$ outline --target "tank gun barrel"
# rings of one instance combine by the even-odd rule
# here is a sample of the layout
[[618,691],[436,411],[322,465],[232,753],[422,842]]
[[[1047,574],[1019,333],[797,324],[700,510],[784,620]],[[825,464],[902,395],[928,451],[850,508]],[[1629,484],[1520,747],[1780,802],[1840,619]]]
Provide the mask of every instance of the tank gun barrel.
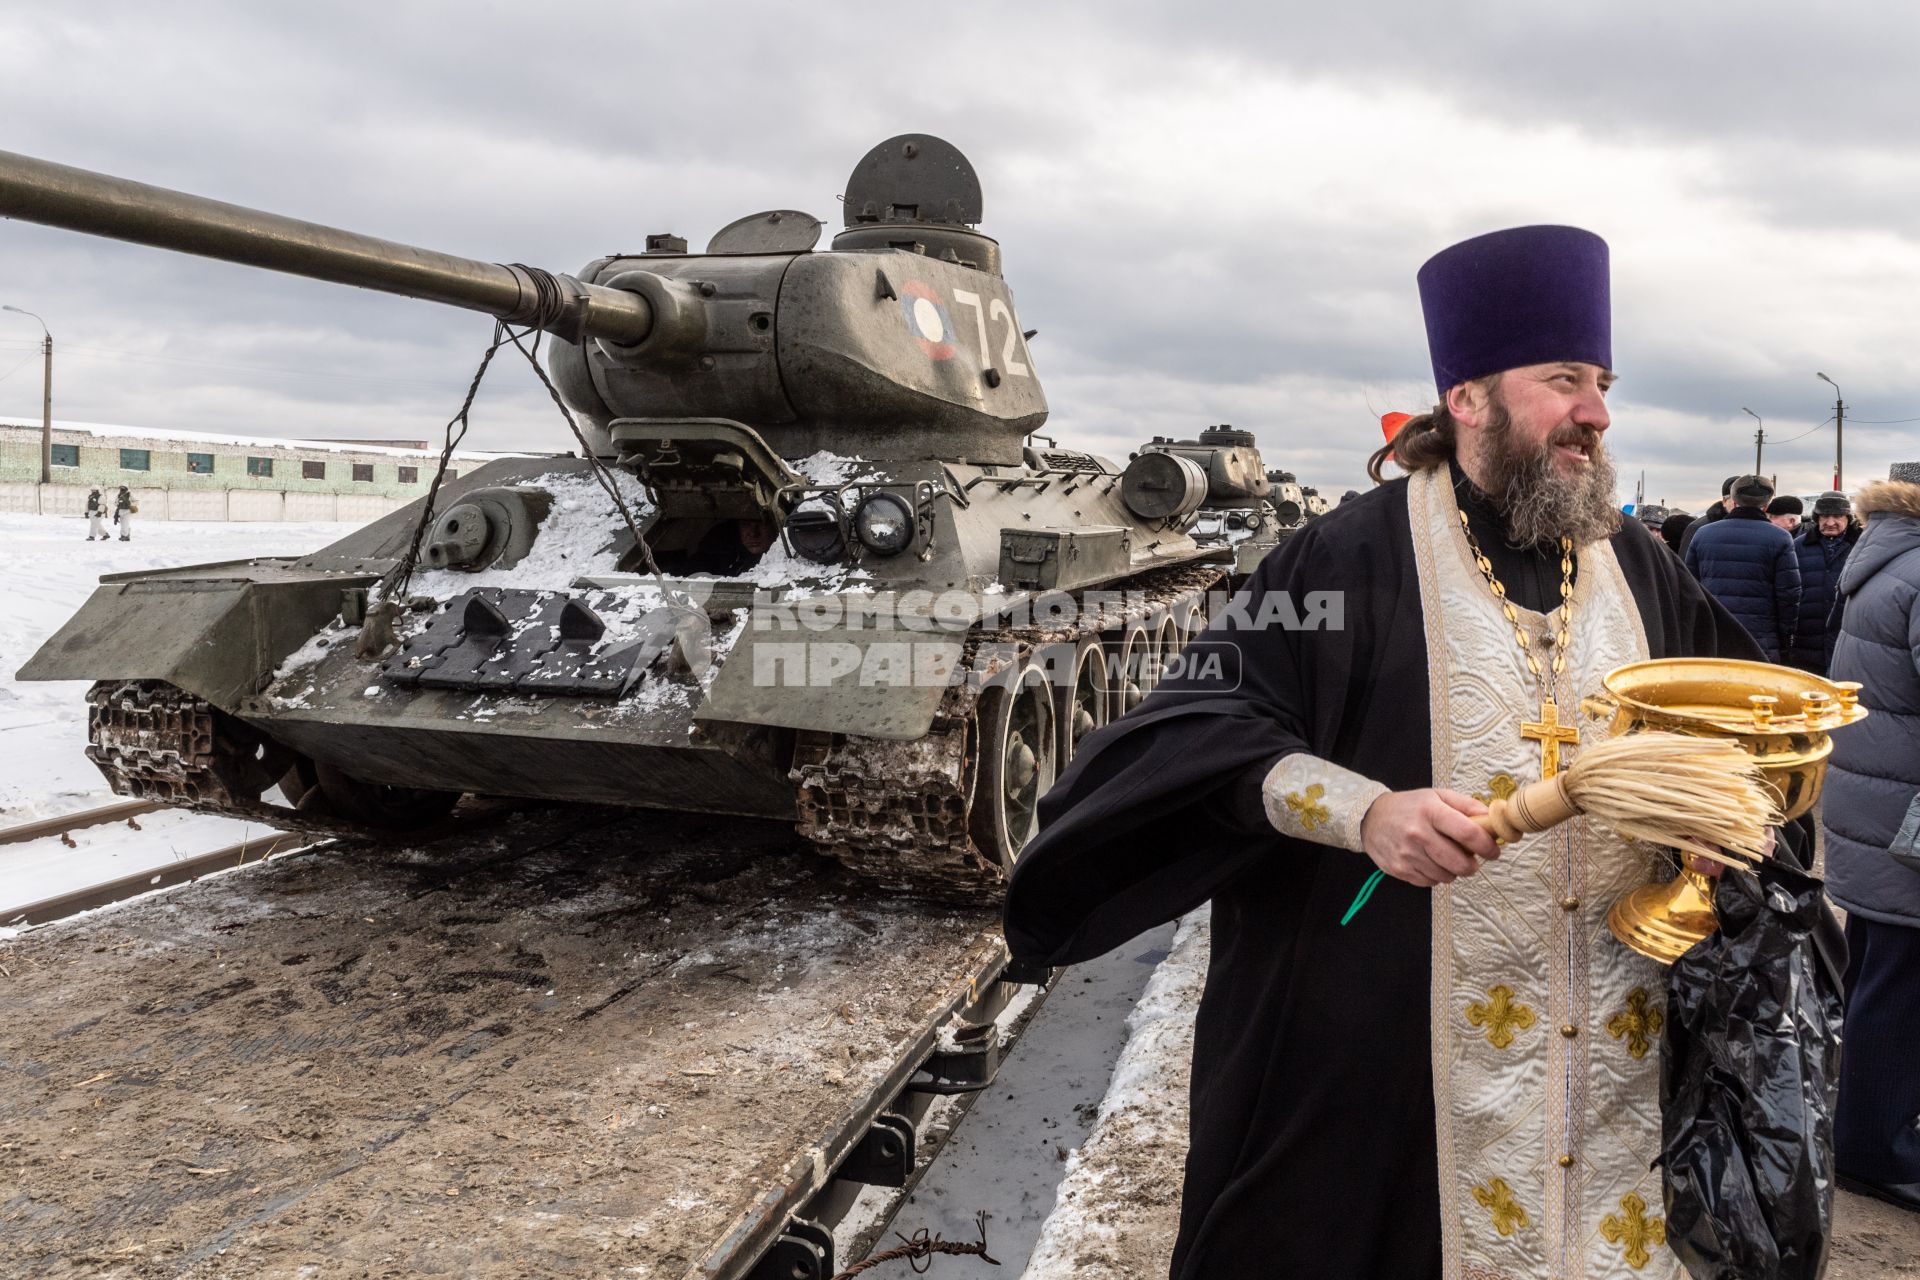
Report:
[[644,296],[522,266],[467,259],[0,150],[0,216],[484,312],[512,323],[533,325],[574,341],[598,336],[623,345],[642,342],[653,327],[653,307]]

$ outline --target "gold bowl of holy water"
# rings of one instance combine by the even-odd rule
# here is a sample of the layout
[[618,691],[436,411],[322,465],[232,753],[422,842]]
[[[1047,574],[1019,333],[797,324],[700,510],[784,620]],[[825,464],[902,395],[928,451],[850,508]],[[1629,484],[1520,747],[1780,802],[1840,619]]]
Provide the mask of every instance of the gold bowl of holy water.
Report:
[[[1603,679],[1604,693],[1584,701],[1588,714],[1611,717],[1612,735],[1655,730],[1734,740],[1757,761],[1764,778],[1778,793],[1782,815],[1789,819],[1806,814],[1818,800],[1832,746],[1830,731],[1865,719],[1869,711],[1858,705],[1859,683],[1832,680],[1783,665],[1719,658],[1681,658],[1639,662],[1618,668]],[[1614,903],[1608,923],[1616,938],[1640,953],[1670,963],[1718,927],[1712,904],[1713,880],[1686,869],[1674,881],[1637,888]]]

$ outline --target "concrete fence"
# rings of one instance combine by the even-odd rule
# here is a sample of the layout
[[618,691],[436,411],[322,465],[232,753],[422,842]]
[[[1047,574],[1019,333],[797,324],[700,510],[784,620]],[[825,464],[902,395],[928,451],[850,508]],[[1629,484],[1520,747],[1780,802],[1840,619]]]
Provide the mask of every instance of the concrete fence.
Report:
[[[408,504],[409,500],[375,495],[247,489],[195,490],[134,487],[130,490],[139,507],[139,518],[147,520],[366,523]],[[89,486],[0,481],[0,513],[83,517]],[[102,486],[101,491],[110,515],[116,488]]]

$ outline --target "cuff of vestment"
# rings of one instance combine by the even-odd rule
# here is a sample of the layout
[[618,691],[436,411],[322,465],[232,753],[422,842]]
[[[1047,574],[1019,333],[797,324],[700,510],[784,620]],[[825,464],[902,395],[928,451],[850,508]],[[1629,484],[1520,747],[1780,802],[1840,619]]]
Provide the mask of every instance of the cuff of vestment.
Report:
[[1268,772],[1262,790],[1265,810],[1269,823],[1283,834],[1360,853],[1363,849],[1360,824],[1373,802],[1390,790],[1382,784],[1320,758],[1298,752],[1282,759]]

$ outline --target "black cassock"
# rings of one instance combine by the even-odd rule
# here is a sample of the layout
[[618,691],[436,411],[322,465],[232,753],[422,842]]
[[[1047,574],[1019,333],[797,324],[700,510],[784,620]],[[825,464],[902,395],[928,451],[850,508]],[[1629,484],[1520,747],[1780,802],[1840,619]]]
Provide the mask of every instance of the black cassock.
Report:
[[[1258,784],[1277,759],[1305,750],[1400,790],[1431,786],[1429,686],[1419,585],[1404,478],[1382,486],[1317,519],[1259,566],[1242,597],[1245,617],[1257,619],[1263,593],[1285,591],[1304,617],[1311,592],[1343,592],[1341,629],[1244,629],[1224,611],[1189,652],[1222,665],[1162,683],[1136,711],[1092,737],[1041,804],[1042,831],[1016,864],[1006,903],[1006,937],[1016,958],[1059,965],[1086,960],[1212,899],[1211,963],[1197,1019],[1191,1093],[1191,1139],[1172,1275],[1180,1280],[1287,1276],[1328,1280],[1415,1280],[1440,1274],[1438,1183],[1429,1044],[1430,900],[1427,891],[1388,877],[1347,927],[1338,923],[1374,866],[1363,854],[1281,836],[1264,819]],[[1648,530],[1628,521],[1610,540],[1643,622],[1651,656],[1763,657],[1748,635]],[[1508,547],[1497,512],[1455,471],[1456,495],[1515,603],[1541,612],[1559,604],[1560,555]]]

